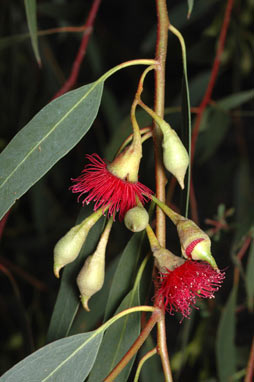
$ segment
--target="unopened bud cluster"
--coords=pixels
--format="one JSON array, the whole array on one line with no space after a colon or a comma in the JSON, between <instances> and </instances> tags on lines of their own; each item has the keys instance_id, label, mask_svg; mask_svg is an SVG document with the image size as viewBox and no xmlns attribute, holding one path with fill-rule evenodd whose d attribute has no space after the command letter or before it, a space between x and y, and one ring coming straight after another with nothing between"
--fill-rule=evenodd
<instances>
[{"instance_id":1,"label":"unopened bud cluster","mask_svg":"<svg viewBox=\"0 0 254 382\"><path fill-rule=\"evenodd\" d=\"M109 235L113 222L113 218L110 218L104 231L101 236L95 252L87 258L77 277L77 284L80 291L82 304L85 309L89 311L88 302L91 297L102 288L104 282L105 270L105 259L106 247ZM54 249L54 273L59 279L59 272L64 266L74 261L78 256L90 230L92 227L102 215L102 211L97 211L78 225L77 225L72 228L59 240Z\"/></svg>"}]
</instances>

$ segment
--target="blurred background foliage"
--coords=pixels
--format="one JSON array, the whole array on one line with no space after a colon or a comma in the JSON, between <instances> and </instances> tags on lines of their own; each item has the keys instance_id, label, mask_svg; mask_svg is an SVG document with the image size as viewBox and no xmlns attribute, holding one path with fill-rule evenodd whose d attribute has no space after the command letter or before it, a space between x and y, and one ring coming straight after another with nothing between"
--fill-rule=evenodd
<instances>
[{"instance_id":1,"label":"blurred background foliage","mask_svg":"<svg viewBox=\"0 0 254 382\"><path fill-rule=\"evenodd\" d=\"M253 68L254 38L252 29L254 8L252 0L235 0L219 74L212 97L213 101L206 109L199 134L193 170L193 180L200 226L209 232L213 240L213 254L220 268L226 270L227 277L215 300L199 304L200 311L194 311L190 319L179 325L177 318L167 317L168 343L175 380L224 381L218 369L221 362L234 372L234 382L243 380L251 345L253 326L254 219L253 180L254 161L253 156L254 129ZM117 73L106 82L100 110L92 128L76 147L58 163L13 206L1 239L0 260L1 353L0 368L1 373L45 343L46 334L60 283L54 278L52 270L52 255L54 244L74 224L81 207L68 189L72 178L78 176L85 162L85 154L96 152L110 161L123 140L130 132L129 111L142 68L132 67ZM0 149L4 148L16 133L50 100L68 77L83 33L60 33L39 37L39 49L42 62L42 68L37 65L29 37L23 0L1 0L0 27L1 120ZM136 58L153 58L156 38L156 18L155 1L143 1L119 2L108 0L102 1L76 86L80 86L94 81L107 70L121 62ZM187 19L187 1L170 0L168 4L170 20L182 33L186 41L191 105L196 108L201 101L207 85L216 49L217 40L223 19L226 1L210 0L196 0L191 17ZM36 2L38 30L84 24L92 1L74 0L40 1ZM182 69L180 48L176 39L169 35L166 75L166 118L176 130L180 129L181 120L179 112ZM106 303L104 295L94 298L94 313L78 315L73 332L94 329L102 320ZM113 272L114 261L122 251L131 236L123 226L118 223L114 225L108 250L109 272ZM154 189L152 142L145 142L140 178L144 184ZM148 105L153 103L153 79L150 75L145 82L143 98ZM144 369L142 380L149 381L154 372L159 381L159 363ZM179 252L178 244L169 226L168 235L169 247ZM137 115L141 128L151 121L140 109ZM179 207L180 191L177 187L172 203ZM246 250L241 258L239 253L245 244ZM225 359L218 359L218 354L224 354ZM146 343L147 349L153 345Z\"/></svg>"}]
</instances>

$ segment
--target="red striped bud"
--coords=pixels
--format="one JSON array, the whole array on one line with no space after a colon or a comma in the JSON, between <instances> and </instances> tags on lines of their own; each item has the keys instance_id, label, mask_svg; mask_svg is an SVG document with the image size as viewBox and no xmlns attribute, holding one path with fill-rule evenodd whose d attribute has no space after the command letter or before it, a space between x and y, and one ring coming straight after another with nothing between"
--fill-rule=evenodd
<instances>
[{"instance_id":1,"label":"red striped bud","mask_svg":"<svg viewBox=\"0 0 254 382\"><path fill-rule=\"evenodd\" d=\"M190 219L186 219L181 217L176 224L177 229L180 240L181 246L182 254L185 258L195 260L202 260L208 262L214 269L218 268L214 258L211 253L211 242L209 236L203 231Z\"/></svg>"}]
</instances>

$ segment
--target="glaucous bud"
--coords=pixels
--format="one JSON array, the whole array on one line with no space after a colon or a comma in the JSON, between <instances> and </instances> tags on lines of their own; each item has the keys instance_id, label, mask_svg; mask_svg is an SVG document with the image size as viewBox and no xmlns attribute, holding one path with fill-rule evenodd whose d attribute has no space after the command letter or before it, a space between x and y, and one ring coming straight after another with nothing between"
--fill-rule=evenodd
<instances>
[{"instance_id":1,"label":"glaucous bud","mask_svg":"<svg viewBox=\"0 0 254 382\"><path fill-rule=\"evenodd\" d=\"M179 219L176 225L181 245L182 254L185 258L189 259L198 260L202 260L208 262L214 269L218 269L216 262L211 253L211 242L209 236L196 225L192 220L181 217L183 218Z\"/></svg>"},{"instance_id":2,"label":"glaucous bud","mask_svg":"<svg viewBox=\"0 0 254 382\"><path fill-rule=\"evenodd\" d=\"M90 228L85 225L80 224L73 227L59 240L55 246L54 251L54 273L57 278L59 278L59 273L62 268L76 259L85 241Z\"/></svg>"},{"instance_id":3,"label":"glaucous bud","mask_svg":"<svg viewBox=\"0 0 254 382\"><path fill-rule=\"evenodd\" d=\"M77 283L80 293L81 302L84 308L88 311L90 311L88 304L89 299L102 288L104 282L105 272L105 252L97 251L86 259L85 263L77 277Z\"/></svg>"},{"instance_id":4,"label":"glaucous bud","mask_svg":"<svg viewBox=\"0 0 254 382\"><path fill-rule=\"evenodd\" d=\"M149 220L149 216L145 208L137 206L127 211L124 218L124 222L126 227L133 232L139 232L145 229L147 225Z\"/></svg>"},{"instance_id":5,"label":"glaucous bud","mask_svg":"<svg viewBox=\"0 0 254 382\"><path fill-rule=\"evenodd\" d=\"M139 99L139 104L141 105L160 127L163 134L162 146L163 150L163 160L165 168L173 174L176 178L182 189L184 188L184 180L185 174L189 164L189 156L183 144L177 134L165 120L158 115L151 109L141 101Z\"/></svg>"},{"instance_id":6,"label":"glaucous bud","mask_svg":"<svg viewBox=\"0 0 254 382\"><path fill-rule=\"evenodd\" d=\"M165 168L175 176L182 189L184 189L184 179L187 169L189 165L189 157L187 152L184 146L176 132L172 129L168 123L163 120L160 124L161 129L163 133L162 147L163 149L163 161Z\"/></svg>"},{"instance_id":7,"label":"glaucous bud","mask_svg":"<svg viewBox=\"0 0 254 382\"><path fill-rule=\"evenodd\" d=\"M84 308L89 312L88 302L91 297L102 288L104 282L105 272L105 260L106 248L113 221L113 216L108 221L103 233L102 234L96 249L94 253L86 259L85 263L77 277L77 283L80 293L81 302Z\"/></svg>"},{"instance_id":8,"label":"glaucous bud","mask_svg":"<svg viewBox=\"0 0 254 382\"><path fill-rule=\"evenodd\" d=\"M55 276L59 279L59 273L62 268L76 259L83 245L90 230L93 226L99 219L102 215L102 210L100 209L92 214L81 223L73 227L59 240L55 246L54 251L54 268L53 266Z\"/></svg>"},{"instance_id":9,"label":"glaucous bud","mask_svg":"<svg viewBox=\"0 0 254 382\"><path fill-rule=\"evenodd\" d=\"M179 257L174 255L173 253L166 249L161 247L153 252L153 256L155 257L155 264L158 269L161 273L164 273L168 271L168 270L172 271L176 268L183 264L185 260Z\"/></svg>"}]
</instances>

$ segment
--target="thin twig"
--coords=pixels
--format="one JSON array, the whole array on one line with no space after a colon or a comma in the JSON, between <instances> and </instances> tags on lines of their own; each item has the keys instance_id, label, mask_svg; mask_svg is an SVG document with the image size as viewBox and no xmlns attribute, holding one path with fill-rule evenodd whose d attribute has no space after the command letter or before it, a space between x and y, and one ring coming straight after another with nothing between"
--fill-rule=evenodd
<instances>
[{"instance_id":1,"label":"thin twig","mask_svg":"<svg viewBox=\"0 0 254 382\"><path fill-rule=\"evenodd\" d=\"M154 355L157 354L157 348L155 347L144 355L139 362L136 372L134 380L134 382L138 382L139 376L142 368L145 362Z\"/></svg>"},{"instance_id":2,"label":"thin twig","mask_svg":"<svg viewBox=\"0 0 254 382\"><path fill-rule=\"evenodd\" d=\"M206 91L202 100L197 110L197 116L195 121L192 135L191 154L191 165L192 167L194 158L197 139L203 115L207 105L211 101L211 97L212 93L218 74L219 68L221 61L221 57L224 50L225 41L227 33L230 20L231 13L234 0L228 0L220 33L216 55L214 60L209 82ZM190 197L190 201L192 213L193 220L197 223L198 217L195 195L193 185L192 186L192 196Z\"/></svg>"},{"instance_id":3,"label":"thin twig","mask_svg":"<svg viewBox=\"0 0 254 382\"><path fill-rule=\"evenodd\" d=\"M224 18L220 33L216 55L214 60L209 82L206 91L202 100L199 107L199 111L197 116L193 130L192 139L192 162L193 160L195 151L196 143L197 138L202 118L205 109L208 103L210 102L212 93L218 74L219 68L221 61L221 57L223 52L227 33L231 15L232 8L234 0L228 0L224 16Z\"/></svg>"},{"instance_id":4,"label":"thin twig","mask_svg":"<svg viewBox=\"0 0 254 382\"><path fill-rule=\"evenodd\" d=\"M244 381L245 382L249 382L253 381L254 371L254 338L253 336L252 343L249 358L247 367L246 374Z\"/></svg>"},{"instance_id":5,"label":"thin twig","mask_svg":"<svg viewBox=\"0 0 254 382\"><path fill-rule=\"evenodd\" d=\"M69 77L62 87L60 89L54 96L53 99L54 99L62 95L66 92L70 90L75 84L78 76L81 64L85 55L87 46L91 35L91 33L87 33L87 29L92 27L94 23L100 4L101 0L94 0L93 4L90 10L86 23L84 24L84 28L86 28L76 57L73 64L71 72Z\"/></svg>"},{"instance_id":6,"label":"thin twig","mask_svg":"<svg viewBox=\"0 0 254 382\"><path fill-rule=\"evenodd\" d=\"M9 260L5 258L2 256L0 256L0 267L1 265L1 264L6 267L12 272L15 273L21 278L30 284L36 289L40 291L48 291L48 288L46 284L37 279L33 276L28 273L18 266L14 264Z\"/></svg>"},{"instance_id":7,"label":"thin twig","mask_svg":"<svg viewBox=\"0 0 254 382\"><path fill-rule=\"evenodd\" d=\"M248 235L245 239L243 244L238 252L235 256L239 263L240 265L241 259L242 259L244 255L247 251L251 243L252 238L249 236ZM239 266L236 265L234 269L234 285L238 285L239 281L240 274L240 270Z\"/></svg>"},{"instance_id":8,"label":"thin twig","mask_svg":"<svg viewBox=\"0 0 254 382\"><path fill-rule=\"evenodd\" d=\"M5 214L0 221L0 240L3 234L4 229L8 219L11 209L11 207Z\"/></svg>"}]
</instances>

